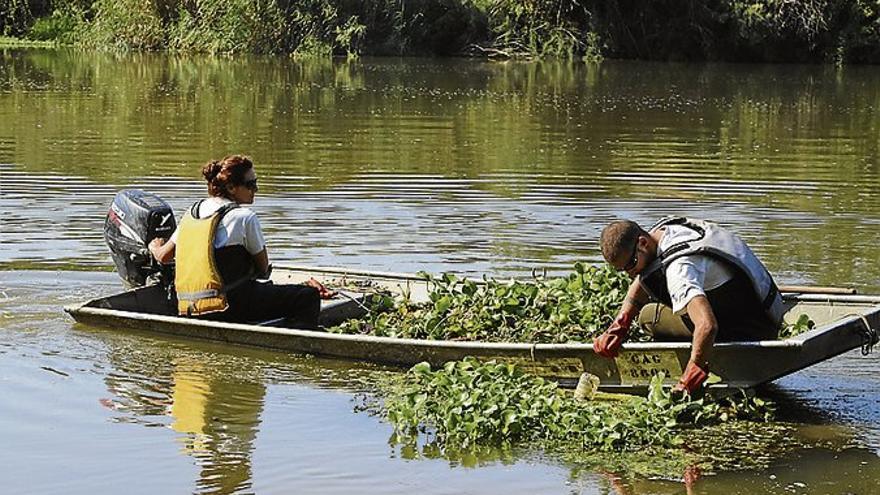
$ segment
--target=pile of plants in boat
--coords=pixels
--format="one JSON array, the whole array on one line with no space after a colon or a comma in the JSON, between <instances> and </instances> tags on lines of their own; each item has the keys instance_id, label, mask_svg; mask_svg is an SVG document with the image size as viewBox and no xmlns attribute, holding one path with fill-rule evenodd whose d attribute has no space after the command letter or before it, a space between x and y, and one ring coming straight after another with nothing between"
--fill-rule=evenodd
<instances>
[{"instance_id":1,"label":"pile of plants in boat","mask_svg":"<svg viewBox=\"0 0 880 495\"><path fill-rule=\"evenodd\" d=\"M386 293L376 292L366 301L367 315L359 319L353 319L327 330L338 333L435 340L548 343L589 342L610 325L620 308L630 282L626 274L615 270L608 265L594 266L576 262L572 273L557 278L536 277L528 281L484 279L478 282L447 273L437 276L421 273L429 285L429 302L416 304L407 297L395 298ZM778 337L788 338L812 329L816 324L803 313L795 322L783 324ZM651 334L635 323L628 337L628 341L650 341Z\"/></svg>"},{"instance_id":2,"label":"pile of plants in boat","mask_svg":"<svg viewBox=\"0 0 880 495\"><path fill-rule=\"evenodd\" d=\"M484 279L481 283L446 274L437 277L423 274L430 287L429 303L415 304L406 297L396 300L388 295L378 294L368 302L369 312L364 318L348 321L329 330L333 332L405 338L494 342L521 342L544 343L587 342L609 326L621 305L630 281L627 276L606 265L597 267L577 262L572 273L566 276L553 278L537 277L530 281ZM634 331L630 338L640 338L639 331Z\"/></svg>"},{"instance_id":3,"label":"pile of plants in boat","mask_svg":"<svg viewBox=\"0 0 880 495\"><path fill-rule=\"evenodd\" d=\"M460 449L472 446L508 444L539 441L592 451L630 451L645 448L678 449L685 446L684 431L739 420L767 421L773 418L774 406L758 398L743 397L718 401L675 396L662 386L663 376L653 378L647 397L613 395L613 400L579 400L553 382L525 373L515 365L491 361L484 362L471 358L450 363L435 371L426 363L418 364L386 386L385 399L381 407L388 420L394 425L397 437L413 439L423 435L442 448Z\"/></svg>"}]
</instances>

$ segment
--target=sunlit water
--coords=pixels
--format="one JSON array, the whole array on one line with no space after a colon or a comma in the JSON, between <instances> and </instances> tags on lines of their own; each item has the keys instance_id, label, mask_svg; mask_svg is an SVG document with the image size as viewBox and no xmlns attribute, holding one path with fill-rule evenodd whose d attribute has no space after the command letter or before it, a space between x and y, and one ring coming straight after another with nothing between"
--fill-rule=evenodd
<instances>
[{"instance_id":1,"label":"sunlit water","mask_svg":"<svg viewBox=\"0 0 880 495\"><path fill-rule=\"evenodd\" d=\"M733 228L750 242L780 282L852 286L864 292L880 292L880 108L880 70L875 68L607 63L601 66L418 60L296 62L284 59L183 57L0 50L0 242L0 439L0 493L292 493L668 493L683 492L680 482L628 479L568 465L529 451L479 459L427 458L390 442L391 428L379 419L354 409L376 369L358 364L84 327L61 313L60 306L115 291L121 286L111 273L93 273L111 265L100 233L108 204L117 190L135 186L160 194L179 212L205 192L197 167L207 159L238 151L252 155L261 184L256 204L274 262L410 271L527 276L534 267L561 273L577 260L599 262L597 235L608 220L624 216L648 224L661 215L678 213L713 219ZM880 366L876 357L853 352L778 381L770 392L783 406L783 418L800 423L799 438L811 446L773 459L770 469L705 476L692 488L700 493L880 493Z\"/></svg>"}]
</instances>

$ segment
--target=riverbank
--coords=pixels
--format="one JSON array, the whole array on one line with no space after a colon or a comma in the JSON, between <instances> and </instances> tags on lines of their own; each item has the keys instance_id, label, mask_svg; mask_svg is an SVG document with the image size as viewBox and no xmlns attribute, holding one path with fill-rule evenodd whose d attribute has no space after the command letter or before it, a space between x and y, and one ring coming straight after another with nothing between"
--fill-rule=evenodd
<instances>
[{"instance_id":1,"label":"riverbank","mask_svg":"<svg viewBox=\"0 0 880 495\"><path fill-rule=\"evenodd\" d=\"M16 38L12 37L0 36L0 48L55 48L59 46L59 44L53 41L41 41Z\"/></svg>"},{"instance_id":2,"label":"riverbank","mask_svg":"<svg viewBox=\"0 0 880 495\"><path fill-rule=\"evenodd\" d=\"M93 48L224 53L244 52L307 55L466 55L486 57L554 57L595 61L605 58L655 60L695 60L752 62L880 63L880 9L859 0L789 0L724 0L707 4L701 2L687 3L683 9L645 0L520 2L513 0L371 0L355 2L336 0L309 0L301 2L244 0L170 0L146 2L130 0L13 0L5 10L0 10L0 33L30 40L72 43Z\"/></svg>"}]
</instances>

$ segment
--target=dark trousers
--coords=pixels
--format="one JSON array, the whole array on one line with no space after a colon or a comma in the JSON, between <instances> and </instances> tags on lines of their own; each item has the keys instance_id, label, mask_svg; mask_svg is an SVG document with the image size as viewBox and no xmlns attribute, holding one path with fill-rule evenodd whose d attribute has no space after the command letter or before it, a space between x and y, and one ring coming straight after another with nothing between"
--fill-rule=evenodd
<instances>
[{"instance_id":1,"label":"dark trousers","mask_svg":"<svg viewBox=\"0 0 880 495\"><path fill-rule=\"evenodd\" d=\"M779 329L770 319L757 296L749 279L741 274L737 274L732 280L707 293L708 300L718 323L718 335L716 340L720 342L733 341L770 340L777 338Z\"/></svg>"},{"instance_id":2,"label":"dark trousers","mask_svg":"<svg viewBox=\"0 0 880 495\"><path fill-rule=\"evenodd\" d=\"M321 301L317 289L305 285L283 284L276 284L269 282L248 281L234 289L227 294L229 307L225 312L208 315L209 319L231 322L252 322L265 321L280 318L287 318L291 327L297 328L316 329L318 325L318 319Z\"/></svg>"},{"instance_id":3,"label":"dark trousers","mask_svg":"<svg viewBox=\"0 0 880 495\"><path fill-rule=\"evenodd\" d=\"M718 324L717 342L770 340L778 338L779 328L770 319L764 310L746 275L737 274L734 278L717 288L707 292L706 296ZM681 316L673 314L671 308L662 304L648 304L642 310L637 320L652 333L655 340L662 341L673 341L688 340L692 337L694 326L687 314Z\"/></svg>"}]
</instances>

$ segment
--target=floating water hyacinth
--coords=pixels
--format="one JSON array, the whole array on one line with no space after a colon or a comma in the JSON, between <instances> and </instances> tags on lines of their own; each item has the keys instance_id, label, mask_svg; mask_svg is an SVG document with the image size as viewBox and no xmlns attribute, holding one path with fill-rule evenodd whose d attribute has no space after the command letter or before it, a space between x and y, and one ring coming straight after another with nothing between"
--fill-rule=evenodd
<instances>
[{"instance_id":1,"label":"floating water hyacinth","mask_svg":"<svg viewBox=\"0 0 880 495\"><path fill-rule=\"evenodd\" d=\"M333 332L422 339L478 341L485 342L522 342L545 343L588 342L610 325L625 295L629 282L628 277L606 265L597 267L577 262L572 273L564 277L550 278L538 277L528 281L486 279L480 284L447 273L440 276L422 275L430 285L430 303L414 304L405 298L396 300L388 295L371 298L369 314L363 318L349 321L329 330Z\"/></svg>"},{"instance_id":2,"label":"floating water hyacinth","mask_svg":"<svg viewBox=\"0 0 880 495\"><path fill-rule=\"evenodd\" d=\"M370 312L362 318L349 321L327 330L332 332L418 339L493 342L561 343L578 342L588 343L610 325L619 310L631 280L626 275L605 264L598 267L576 262L572 274L556 278L537 277L527 281L485 279L480 283L447 273L437 276L422 273L429 286L429 303L415 304L405 297L396 299L386 294L375 294L367 303ZM783 339L813 328L813 322L802 314L795 324L785 324L780 333ZM651 335L635 324L628 337L630 341L649 341Z\"/></svg>"},{"instance_id":3,"label":"floating water hyacinth","mask_svg":"<svg viewBox=\"0 0 880 495\"><path fill-rule=\"evenodd\" d=\"M395 427L399 437L429 434L441 444L459 448L477 445L539 441L553 441L599 451L626 451L648 446L677 449L684 442L681 433L685 429L741 419L770 420L773 414L773 406L760 399L746 397L716 401L707 398L698 400L674 396L662 386L663 376L654 377L647 397L617 397L613 400L579 400L553 382L529 375L516 366L493 360L482 362L473 358L450 362L435 371L426 363L419 363L386 389L384 405L386 416Z\"/></svg>"}]
</instances>

